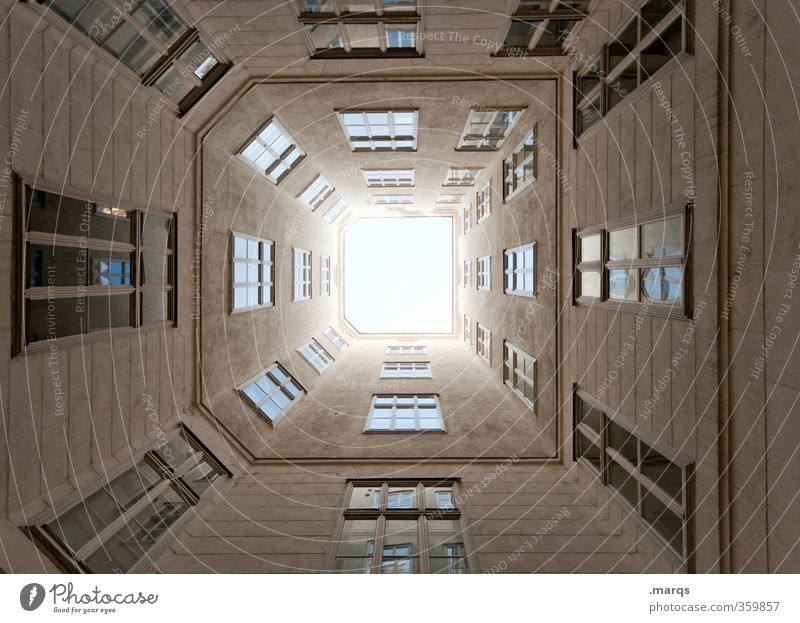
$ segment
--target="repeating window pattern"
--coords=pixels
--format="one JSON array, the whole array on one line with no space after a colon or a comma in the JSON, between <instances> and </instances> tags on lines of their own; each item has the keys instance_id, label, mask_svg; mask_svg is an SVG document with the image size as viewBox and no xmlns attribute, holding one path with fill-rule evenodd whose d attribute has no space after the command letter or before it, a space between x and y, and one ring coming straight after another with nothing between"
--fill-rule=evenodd
<instances>
[{"instance_id":1,"label":"repeating window pattern","mask_svg":"<svg viewBox=\"0 0 800 623\"><path fill-rule=\"evenodd\" d=\"M105 482L99 489L88 495L84 491L69 509L30 527L31 533L39 544L54 555L66 570L73 573L123 573L141 568L149 561L153 547L171 537L177 521L209 494L219 479L228 473L221 463L201 446L187 430L182 430L177 436L147 453L131 468Z\"/></svg>"},{"instance_id":2,"label":"repeating window pattern","mask_svg":"<svg viewBox=\"0 0 800 623\"><path fill-rule=\"evenodd\" d=\"M431 366L429 362L385 362L382 367L381 378L432 378Z\"/></svg>"},{"instance_id":3,"label":"repeating window pattern","mask_svg":"<svg viewBox=\"0 0 800 623\"><path fill-rule=\"evenodd\" d=\"M473 208L472 204L464 208L463 219L463 234L466 235L471 229L473 225Z\"/></svg>"},{"instance_id":4,"label":"repeating window pattern","mask_svg":"<svg viewBox=\"0 0 800 623\"><path fill-rule=\"evenodd\" d=\"M174 243L175 225L173 216L150 209L146 212L47 191L22 183L20 201L23 216L19 263L23 273L20 278L20 348L49 340L167 322L174 318L173 286L175 273Z\"/></svg>"},{"instance_id":5,"label":"repeating window pattern","mask_svg":"<svg viewBox=\"0 0 800 623\"><path fill-rule=\"evenodd\" d=\"M300 20L306 27L309 42L313 55L318 58L339 57L416 56L420 52L419 18L415 0L372 0L352 2L335 1L299 0Z\"/></svg>"},{"instance_id":6,"label":"repeating window pattern","mask_svg":"<svg viewBox=\"0 0 800 623\"><path fill-rule=\"evenodd\" d=\"M294 405L304 392L302 387L280 364L275 363L255 378L249 381L239 389L240 395L253 407L270 422L274 424Z\"/></svg>"},{"instance_id":7,"label":"repeating window pattern","mask_svg":"<svg viewBox=\"0 0 800 623\"><path fill-rule=\"evenodd\" d=\"M691 475L691 467L688 462L680 459L671 451L631 432L632 428L608 408L587 401L588 397L581 393L575 396L575 428L574 433L575 457L599 473L603 483L616 492L621 500L628 504L665 544L686 563L688 558L689 504L687 484Z\"/></svg>"},{"instance_id":8,"label":"repeating window pattern","mask_svg":"<svg viewBox=\"0 0 800 623\"><path fill-rule=\"evenodd\" d=\"M506 294L525 296L533 296L536 290L535 267L535 243L530 244L507 250L504 255L505 289Z\"/></svg>"},{"instance_id":9,"label":"repeating window pattern","mask_svg":"<svg viewBox=\"0 0 800 623\"><path fill-rule=\"evenodd\" d=\"M408 205L414 203L414 195L396 194L384 194L382 195L373 195L373 200L376 205Z\"/></svg>"},{"instance_id":10,"label":"repeating window pattern","mask_svg":"<svg viewBox=\"0 0 800 623\"><path fill-rule=\"evenodd\" d=\"M415 169L370 169L368 170L363 170L363 174L368 187L413 187L415 182Z\"/></svg>"},{"instance_id":11,"label":"repeating window pattern","mask_svg":"<svg viewBox=\"0 0 800 623\"><path fill-rule=\"evenodd\" d=\"M520 144L506 160L504 164L504 195L506 200L510 198L535 180L535 136L532 131Z\"/></svg>"},{"instance_id":12,"label":"repeating window pattern","mask_svg":"<svg viewBox=\"0 0 800 623\"><path fill-rule=\"evenodd\" d=\"M322 296L329 296L331 293L331 257L323 255L320 260L320 277L321 281L320 288Z\"/></svg>"},{"instance_id":13,"label":"repeating window pattern","mask_svg":"<svg viewBox=\"0 0 800 623\"><path fill-rule=\"evenodd\" d=\"M486 219L491 213L491 182L488 182L481 190L476 193L476 204L477 222L479 223Z\"/></svg>"},{"instance_id":14,"label":"repeating window pattern","mask_svg":"<svg viewBox=\"0 0 800 623\"><path fill-rule=\"evenodd\" d=\"M274 304L274 247L273 242L233 232L231 245L232 253L232 309L238 311L272 305Z\"/></svg>"},{"instance_id":15,"label":"repeating window pattern","mask_svg":"<svg viewBox=\"0 0 800 623\"><path fill-rule=\"evenodd\" d=\"M508 386L528 405L532 407L535 399L535 367L536 359L518 347L505 340L504 345L504 383Z\"/></svg>"},{"instance_id":16,"label":"repeating window pattern","mask_svg":"<svg viewBox=\"0 0 800 623\"><path fill-rule=\"evenodd\" d=\"M320 374L334 361L333 358L327 350L322 347L316 339L312 338L309 342L297 350L309 364Z\"/></svg>"},{"instance_id":17,"label":"repeating window pattern","mask_svg":"<svg viewBox=\"0 0 800 623\"><path fill-rule=\"evenodd\" d=\"M579 135L595 124L607 113L680 53L688 50L688 36L685 3L681 0L648 0L603 48L598 56L588 63L577 79L575 98L577 128L575 133Z\"/></svg>"},{"instance_id":18,"label":"repeating window pattern","mask_svg":"<svg viewBox=\"0 0 800 623\"><path fill-rule=\"evenodd\" d=\"M323 333L340 352L344 350L348 347L348 343L332 328L329 328Z\"/></svg>"},{"instance_id":19,"label":"repeating window pattern","mask_svg":"<svg viewBox=\"0 0 800 623\"><path fill-rule=\"evenodd\" d=\"M312 210L316 210L325 200L329 196L333 193L334 189L330 183L321 175L318 175L298 197L299 201L308 207Z\"/></svg>"},{"instance_id":20,"label":"repeating window pattern","mask_svg":"<svg viewBox=\"0 0 800 623\"><path fill-rule=\"evenodd\" d=\"M578 302L592 302L609 301L624 308L639 309L644 305L657 312L685 314L688 306L686 299L686 273L689 233L689 211L686 205L677 204L663 209L644 213L638 218L631 218L611 223L605 228L594 228L577 232L575 236L576 261L575 295Z\"/></svg>"},{"instance_id":21,"label":"repeating window pattern","mask_svg":"<svg viewBox=\"0 0 800 623\"><path fill-rule=\"evenodd\" d=\"M347 111L339 113L339 119L352 150L357 151L416 151L417 142L418 110L376 110L374 111Z\"/></svg>"},{"instance_id":22,"label":"repeating window pattern","mask_svg":"<svg viewBox=\"0 0 800 623\"><path fill-rule=\"evenodd\" d=\"M387 346L385 353L387 355L421 355L426 354L425 346Z\"/></svg>"},{"instance_id":23,"label":"repeating window pattern","mask_svg":"<svg viewBox=\"0 0 800 623\"><path fill-rule=\"evenodd\" d=\"M464 168L450 167L443 184L445 186L473 186L477 177L484 168Z\"/></svg>"},{"instance_id":24,"label":"repeating window pattern","mask_svg":"<svg viewBox=\"0 0 800 623\"><path fill-rule=\"evenodd\" d=\"M459 508L455 481L421 481L353 482L348 490L348 499L332 553L332 572L343 573L468 573L470 568L465 543L465 529Z\"/></svg>"},{"instance_id":25,"label":"repeating window pattern","mask_svg":"<svg viewBox=\"0 0 800 623\"><path fill-rule=\"evenodd\" d=\"M217 82L229 67L218 58L201 38L196 30L188 26L167 0L140 0L136 2L117 0L88 0L82 3L71 0L37 0L63 18L79 31L138 75L144 84L158 90L181 113L185 112Z\"/></svg>"},{"instance_id":26,"label":"repeating window pattern","mask_svg":"<svg viewBox=\"0 0 800 623\"><path fill-rule=\"evenodd\" d=\"M288 132L282 126L277 119L273 117L252 137L248 139L243 147L239 152L243 159L258 170L264 173L269 180L277 185L302 160L305 154Z\"/></svg>"},{"instance_id":27,"label":"repeating window pattern","mask_svg":"<svg viewBox=\"0 0 800 623\"><path fill-rule=\"evenodd\" d=\"M522 109L510 109L476 110L471 110L464 129L458 143L457 149L465 151L497 151L505 140L509 132L521 115Z\"/></svg>"},{"instance_id":28,"label":"repeating window pattern","mask_svg":"<svg viewBox=\"0 0 800 623\"><path fill-rule=\"evenodd\" d=\"M491 365L491 331L479 323L477 324L476 347L476 354L488 364Z\"/></svg>"},{"instance_id":29,"label":"repeating window pattern","mask_svg":"<svg viewBox=\"0 0 800 623\"><path fill-rule=\"evenodd\" d=\"M472 339L472 332L471 319L467 315L463 315L463 331L464 339L467 343L471 343Z\"/></svg>"},{"instance_id":30,"label":"repeating window pattern","mask_svg":"<svg viewBox=\"0 0 800 623\"><path fill-rule=\"evenodd\" d=\"M472 260L467 260L463 262L463 286L470 289L472 282Z\"/></svg>"},{"instance_id":31,"label":"repeating window pattern","mask_svg":"<svg viewBox=\"0 0 800 623\"><path fill-rule=\"evenodd\" d=\"M324 220L329 223L331 223L335 220L347 209L348 205L345 200L340 198L324 215Z\"/></svg>"},{"instance_id":32,"label":"repeating window pattern","mask_svg":"<svg viewBox=\"0 0 800 623\"><path fill-rule=\"evenodd\" d=\"M365 428L365 432L406 432L445 431L444 423L439 403L438 396L431 394L425 395L374 395Z\"/></svg>"},{"instance_id":33,"label":"repeating window pattern","mask_svg":"<svg viewBox=\"0 0 800 623\"><path fill-rule=\"evenodd\" d=\"M530 1L522 0L513 15L502 46L496 55L521 57L533 55L554 56L564 54L563 47L575 25L586 16L590 0L578 0L564 1L556 0Z\"/></svg>"},{"instance_id":34,"label":"repeating window pattern","mask_svg":"<svg viewBox=\"0 0 800 623\"><path fill-rule=\"evenodd\" d=\"M309 299L312 295L312 255L310 251L295 248L293 251L294 257L294 301Z\"/></svg>"},{"instance_id":35,"label":"repeating window pattern","mask_svg":"<svg viewBox=\"0 0 800 623\"><path fill-rule=\"evenodd\" d=\"M491 256L484 256L476 260L477 268L477 289L488 291L491 289Z\"/></svg>"}]
</instances>

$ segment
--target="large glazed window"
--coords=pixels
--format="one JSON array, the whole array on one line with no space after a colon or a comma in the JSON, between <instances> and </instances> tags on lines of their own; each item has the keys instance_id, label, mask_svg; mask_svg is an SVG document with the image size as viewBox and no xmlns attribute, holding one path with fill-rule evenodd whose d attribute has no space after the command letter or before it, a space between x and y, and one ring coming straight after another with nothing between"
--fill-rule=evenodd
<instances>
[{"instance_id":1,"label":"large glazed window","mask_svg":"<svg viewBox=\"0 0 800 623\"><path fill-rule=\"evenodd\" d=\"M330 557L330 571L338 573L469 573L470 565L465 535L465 528L458 502L459 498L455 481L398 481L378 482L356 481L349 483L345 508Z\"/></svg>"},{"instance_id":2,"label":"large glazed window","mask_svg":"<svg viewBox=\"0 0 800 623\"><path fill-rule=\"evenodd\" d=\"M367 151L416 151L417 144L418 110L367 110L363 111L341 111L338 116L342 127L351 148L354 152Z\"/></svg>"},{"instance_id":3,"label":"large glazed window","mask_svg":"<svg viewBox=\"0 0 800 623\"><path fill-rule=\"evenodd\" d=\"M276 423L296 402L305 391L302 387L280 364L275 363L257 376L238 388L239 393L245 400L271 423Z\"/></svg>"},{"instance_id":4,"label":"large glazed window","mask_svg":"<svg viewBox=\"0 0 800 623\"><path fill-rule=\"evenodd\" d=\"M405 432L444 431L445 429L438 397L434 395L374 395L364 432Z\"/></svg>"},{"instance_id":5,"label":"large glazed window","mask_svg":"<svg viewBox=\"0 0 800 623\"><path fill-rule=\"evenodd\" d=\"M253 136L248 139L240 150L239 155L249 164L266 175L269 180L277 185L302 160L305 154L294 139L274 116L266 122Z\"/></svg>"},{"instance_id":6,"label":"large glazed window","mask_svg":"<svg viewBox=\"0 0 800 623\"><path fill-rule=\"evenodd\" d=\"M232 253L232 275L231 279L232 289L231 299L233 311L241 311L274 305L274 242L237 233L232 233L231 249Z\"/></svg>"}]
</instances>

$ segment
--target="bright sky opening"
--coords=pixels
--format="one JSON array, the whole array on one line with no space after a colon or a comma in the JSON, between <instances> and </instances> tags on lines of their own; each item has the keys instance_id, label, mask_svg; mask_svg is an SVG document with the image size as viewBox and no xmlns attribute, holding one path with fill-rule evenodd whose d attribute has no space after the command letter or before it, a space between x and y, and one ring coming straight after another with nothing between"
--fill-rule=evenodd
<instances>
[{"instance_id":1,"label":"bright sky opening","mask_svg":"<svg viewBox=\"0 0 800 623\"><path fill-rule=\"evenodd\" d=\"M452 219L440 217L419 217L415 218L368 218L359 220L347 233L345 239L345 271L344 295L346 317L361 333L452 333L453 300L452 296L453 258Z\"/></svg>"}]
</instances>

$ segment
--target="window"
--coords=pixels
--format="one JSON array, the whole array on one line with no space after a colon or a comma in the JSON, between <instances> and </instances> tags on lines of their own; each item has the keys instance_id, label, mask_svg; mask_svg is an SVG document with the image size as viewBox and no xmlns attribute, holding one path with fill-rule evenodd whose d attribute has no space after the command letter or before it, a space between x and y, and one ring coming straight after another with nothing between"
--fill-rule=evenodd
<instances>
[{"instance_id":1,"label":"window","mask_svg":"<svg viewBox=\"0 0 800 623\"><path fill-rule=\"evenodd\" d=\"M233 232L231 245L232 255L232 272L231 276L232 290L232 310L238 311L274 305L274 244L270 241L257 238Z\"/></svg>"},{"instance_id":2,"label":"window","mask_svg":"<svg viewBox=\"0 0 800 623\"><path fill-rule=\"evenodd\" d=\"M525 296L533 296L536 289L535 266L535 243L526 245L505 251L504 257L505 265L504 269L505 275L505 294Z\"/></svg>"},{"instance_id":3,"label":"window","mask_svg":"<svg viewBox=\"0 0 800 623\"><path fill-rule=\"evenodd\" d=\"M470 113L457 146L457 150L468 151L497 151L520 116L522 108L509 109L473 110Z\"/></svg>"},{"instance_id":4,"label":"window","mask_svg":"<svg viewBox=\"0 0 800 623\"><path fill-rule=\"evenodd\" d=\"M119 0L89 0L83 3L72 0L39 0L116 59L133 71L145 85L155 88L169 101L180 114L184 113L218 81L229 67L216 56L194 28L190 28L167 0L140 0L135 2Z\"/></svg>"},{"instance_id":5,"label":"window","mask_svg":"<svg viewBox=\"0 0 800 623\"><path fill-rule=\"evenodd\" d=\"M425 346L387 346L385 353L387 355L421 355L426 354Z\"/></svg>"},{"instance_id":6,"label":"window","mask_svg":"<svg viewBox=\"0 0 800 623\"><path fill-rule=\"evenodd\" d=\"M471 288L472 280L472 260L467 260L463 262L463 286L467 288Z\"/></svg>"},{"instance_id":7,"label":"window","mask_svg":"<svg viewBox=\"0 0 800 623\"><path fill-rule=\"evenodd\" d=\"M311 283L311 252L304 250L294 248L294 301L308 299L312 296Z\"/></svg>"},{"instance_id":8,"label":"window","mask_svg":"<svg viewBox=\"0 0 800 623\"><path fill-rule=\"evenodd\" d=\"M400 195L396 194L390 195L373 195L373 200L376 205L404 205L413 204L414 200L414 195Z\"/></svg>"},{"instance_id":9,"label":"window","mask_svg":"<svg viewBox=\"0 0 800 623\"><path fill-rule=\"evenodd\" d=\"M491 331L479 323L477 325L476 348L476 354L488 364L491 365Z\"/></svg>"},{"instance_id":10,"label":"window","mask_svg":"<svg viewBox=\"0 0 800 623\"><path fill-rule=\"evenodd\" d=\"M85 198L60 194L21 182L22 244L18 245L19 277L19 299L20 349L54 339L73 336L102 335L115 330L163 323L174 320L175 236L175 217L150 208L147 212Z\"/></svg>"},{"instance_id":11,"label":"window","mask_svg":"<svg viewBox=\"0 0 800 623\"><path fill-rule=\"evenodd\" d=\"M253 136L247 140L239 152L240 156L253 167L265 174L270 181L277 184L302 160L305 154L290 135L274 116Z\"/></svg>"},{"instance_id":12,"label":"window","mask_svg":"<svg viewBox=\"0 0 800 623\"><path fill-rule=\"evenodd\" d=\"M477 259L477 289L488 291L491 289L491 256L485 256Z\"/></svg>"},{"instance_id":13,"label":"window","mask_svg":"<svg viewBox=\"0 0 800 623\"><path fill-rule=\"evenodd\" d=\"M377 57L382 56L402 57L419 56L421 48L421 39L419 31L419 17L415 0L360 0L352 2L340 1L299 0L300 21L304 24L312 54L317 58Z\"/></svg>"},{"instance_id":14,"label":"window","mask_svg":"<svg viewBox=\"0 0 800 623\"><path fill-rule=\"evenodd\" d=\"M465 543L465 527L458 504L457 483L451 480L393 481L353 481L348 485L346 509L331 554L331 571L342 573L469 573L470 566Z\"/></svg>"},{"instance_id":15,"label":"window","mask_svg":"<svg viewBox=\"0 0 800 623\"><path fill-rule=\"evenodd\" d=\"M432 378L431 366L429 362L386 362L383 364L380 378L384 379L393 378Z\"/></svg>"},{"instance_id":16,"label":"window","mask_svg":"<svg viewBox=\"0 0 800 623\"><path fill-rule=\"evenodd\" d=\"M491 182L489 181L481 190L476 193L476 202L477 222L479 223L486 219L491 213Z\"/></svg>"},{"instance_id":17,"label":"window","mask_svg":"<svg viewBox=\"0 0 800 623\"><path fill-rule=\"evenodd\" d=\"M365 428L365 432L409 432L444 431L445 429L437 395L427 395L374 395Z\"/></svg>"},{"instance_id":18,"label":"window","mask_svg":"<svg viewBox=\"0 0 800 623\"><path fill-rule=\"evenodd\" d=\"M332 328L329 328L323 333L340 352L344 350L348 347L348 343Z\"/></svg>"},{"instance_id":19,"label":"window","mask_svg":"<svg viewBox=\"0 0 800 623\"><path fill-rule=\"evenodd\" d=\"M331 292L331 284L330 280L331 266L331 261L329 256L322 255L320 261L320 277L321 281L320 288L322 296L329 296Z\"/></svg>"},{"instance_id":20,"label":"window","mask_svg":"<svg viewBox=\"0 0 800 623\"><path fill-rule=\"evenodd\" d=\"M603 48L597 58L588 63L578 75L574 98L576 126L576 134L580 135L595 123L680 53L688 51L688 34L685 3L681 0L648 0L619 30Z\"/></svg>"},{"instance_id":21,"label":"window","mask_svg":"<svg viewBox=\"0 0 800 623\"><path fill-rule=\"evenodd\" d=\"M483 169L481 168L462 168L450 167L444 182L443 186L470 186L474 185L476 178Z\"/></svg>"},{"instance_id":22,"label":"window","mask_svg":"<svg viewBox=\"0 0 800 623\"><path fill-rule=\"evenodd\" d=\"M92 493L81 490L67 510L56 514L49 512L29 530L38 544L51 553L65 570L72 573L122 573L141 570L159 553L153 549L171 539L180 519L187 517L189 509L208 497L218 479L230 473L187 430L182 429L178 435L150 450L132 467L117 475L103 477L103 484Z\"/></svg>"},{"instance_id":23,"label":"window","mask_svg":"<svg viewBox=\"0 0 800 623\"><path fill-rule=\"evenodd\" d=\"M463 331L464 339L467 343L471 343L472 339L472 334L471 319L467 315L463 315Z\"/></svg>"},{"instance_id":24,"label":"window","mask_svg":"<svg viewBox=\"0 0 800 623\"><path fill-rule=\"evenodd\" d=\"M325 214L323 218L326 222L331 223L342 214L348 205L345 200L340 198Z\"/></svg>"},{"instance_id":25,"label":"window","mask_svg":"<svg viewBox=\"0 0 800 623\"><path fill-rule=\"evenodd\" d=\"M388 110L376 111L344 111L339 113L339 120L353 152L366 151L415 151L417 147L418 110L400 110L394 111Z\"/></svg>"},{"instance_id":26,"label":"window","mask_svg":"<svg viewBox=\"0 0 800 623\"><path fill-rule=\"evenodd\" d=\"M686 271L690 230L690 207L682 203L669 206L608 224L606 228L593 228L575 233L575 300L580 303L604 302L630 311L645 311L665 315L687 315L689 310L686 292Z\"/></svg>"},{"instance_id":27,"label":"window","mask_svg":"<svg viewBox=\"0 0 800 623\"><path fill-rule=\"evenodd\" d=\"M549 0L543 1L530 1L522 0L513 15L502 46L497 52L497 56L506 56L523 57L533 55L555 56L564 54L562 46L569 39L572 30L586 15L590 0L570 1Z\"/></svg>"},{"instance_id":28,"label":"window","mask_svg":"<svg viewBox=\"0 0 800 623\"><path fill-rule=\"evenodd\" d=\"M413 187L415 182L415 169L389 169L385 170L379 169L362 170L368 188L369 187Z\"/></svg>"},{"instance_id":29,"label":"window","mask_svg":"<svg viewBox=\"0 0 800 623\"><path fill-rule=\"evenodd\" d=\"M469 206L465 206L464 210L463 219L463 234L465 235L471 230L473 222L473 207L471 203Z\"/></svg>"},{"instance_id":30,"label":"window","mask_svg":"<svg viewBox=\"0 0 800 623\"><path fill-rule=\"evenodd\" d=\"M526 138L505 161L504 166L504 194L506 201L513 196L535 180L535 141L534 134L532 131Z\"/></svg>"},{"instance_id":31,"label":"window","mask_svg":"<svg viewBox=\"0 0 800 623\"><path fill-rule=\"evenodd\" d=\"M325 200L329 196L333 193L334 189L326 179L322 175L318 175L298 197L299 201L308 207L312 210L316 210Z\"/></svg>"},{"instance_id":32,"label":"window","mask_svg":"<svg viewBox=\"0 0 800 623\"><path fill-rule=\"evenodd\" d=\"M504 372L503 379L505 384L509 387L529 406L533 407L535 396L535 385L534 376L536 359L508 341L504 341Z\"/></svg>"},{"instance_id":33,"label":"window","mask_svg":"<svg viewBox=\"0 0 800 623\"><path fill-rule=\"evenodd\" d=\"M457 205L462 203L464 199L464 194L439 194L437 200L437 204L453 204Z\"/></svg>"},{"instance_id":34,"label":"window","mask_svg":"<svg viewBox=\"0 0 800 623\"><path fill-rule=\"evenodd\" d=\"M636 430L610 409L590 400L588 395L579 392L575 394L574 445L575 459L587 464L600 475L602 482L617 494L618 499L630 507L659 539L686 564L688 556L689 480L691 476L691 465L662 444L653 442L642 433L636 434L630 431Z\"/></svg>"},{"instance_id":35,"label":"window","mask_svg":"<svg viewBox=\"0 0 800 623\"><path fill-rule=\"evenodd\" d=\"M333 362L333 358L328 351L323 348L316 339L312 338L309 342L297 350L309 364L320 374Z\"/></svg>"},{"instance_id":36,"label":"window","mask_svg":"<svg viewBox=\"0 0 800 623\"><path fill-rule=\"evenodd\" d=\"M280 364L276 363L238 389L239 393L245 400L271 423L275 424L296 402L304 392L302 387Z\"/></svg>"}]
</instances>

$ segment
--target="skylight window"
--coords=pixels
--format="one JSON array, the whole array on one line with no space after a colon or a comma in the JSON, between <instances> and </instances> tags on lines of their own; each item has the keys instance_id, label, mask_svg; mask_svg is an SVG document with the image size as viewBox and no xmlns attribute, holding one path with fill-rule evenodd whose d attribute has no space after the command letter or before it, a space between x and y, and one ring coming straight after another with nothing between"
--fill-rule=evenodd
<instances>
[{"instance_id":1,"label":"skylight window","mask_svg":"<svg viewBox=\"0 0 800 623\"><path fill-rule=\"evenodd\" d=\"M253 407L270 422L274 424L294 405L304 392L303 388L297 382L280 364L275 363L263 372L240 387L239 392L246 400Z\"/></svg>"},{"instance_id":2,"label":"skylight window","mask_svg":"<svg viewBox=\"0 0 800 623\"><path fill-rule=\"evenodd\" d=\"M376 432L444 431L445 429L437 395L374 395L373 401L367 421L365 431Z\"/></svg>"},{"instance_id":3,"label":"skylight window","mask_svg":"<svg viewBox=\"0 0 800 623\"><path fill-rule=\"evenodd\" d=\"M325 371L330 364L334 361L329 352L321 346L317 340L312 338L309 342L301 347L298 351L309 364L320 374Z\"/></svg>"},{"instance_id":4,"label":"skylight window","mask_svg":"<svg viewBox=\"0 0 800 623\"><path fill-rule=\"evenodd\" d=\"M522 0L513 15L502 46L496 54L500 56L518 56L541 55L554 56L564 54L562 46L569 36L573 28L586 16L589 0L561 1L557 0L539 1L526 1Z\"/></svg>"},{"instance_id":5,"label":"skylight window","mask_svg":"<svg viewBox=\"0 0 800 623\"><path fill-rule=\"evenodd\" d=\"M417 144L418 110L401 110L399 111L363 111L343 112L339 113L339 119L352 151L416 151Z\"/></svg>"},{"instance_id":6,"label":"skylight window","mask_svg":"<svg viewBox=\"0 0 800 623\"><path fill-rule=\"evenodd\" d=\"M372 169L368 170L363 170L363 174L368 187L413 187L415 182L415 173L414 169Z\"/></svg>"},{"instance_id":7,"label":"skylight window","mask_svg":"<svg viewBox=\"0 0 800 623\"><path fill-rule=\"evenodd\" d=\"M378 205L406 205L414 203L414 195L386 194L381 195L373 195L373 202Z\"/></svg>"},{"instance_id":8,"label":"skylight window","mask_svg":"<svg viewBox=\"0 0 800 623\"><path fill-rule=\"evenodd\" d=\"M348 346L348 344L332 327L324 331L324 334L339 351L344 351Z\"/></svg>"},{"instance_id":9,"label":"skylight window","mask_svg":"<svg viewBox=\"0 0 800 623\"><path fill-rule=\"evenodd\" d=\"M384 362L382 367L381 376L382 379L396 378L432 378L431 366L429 362Z\"/></svg>"},{"instance_id":10,"label":"skylight window","mask_svg":"<svg viewBox=\"0 0 800 623\"><path fill-rule=\"evenodd\" d=\"M445 186L470 186L474 185L476 178L483 169L481 168L459 168L451 167L448 171L447 175L443 184Z\"/></svg>"},{"instance_id":11,"label":"skylight window","mask_svg":"<svg viewBox=\"0 0 800 623\"><path fill-rule=\"evenodd\" d=\"M437 203L442 204L461 204L464 199L464 195L460 194L439 194L437 199Z\"/></svg>"},{"instance_id":12,"label":"skylight window","mask_svg":"<svg viewBox=\"0 0 800 623\"><path fill-rule=\"evenodd\" d=\"M522 108L500 108L494 109L471 110L457 148L463 151L497 151L507 137L509 132L521 115Z\"/></svg>"},{"instance_id":13,"label":"skylight window","mask_svg":"<svg viewBox=\"0 0 800 623\"><path fill-rule=\"evenodd\" d=\"M296 142L277 120L273 117L252 137L245 144L239 153L249 164L265 174L273 183L278 184L302 159L305 155Z\"/></svg>"},{"instance_id":14,"label":"skylight window","mask_svg":"<svg viewBox=\"0 0 800 623\"><path fill-rule=\"evenodd\" d=\"M317 209L334 190L330 183L321 175L318 175L298 197L301 202L312 210Z\"/></svg>"},{"instance_id":15,"label":"skylight window","mask_svg":"<svg viewBox=\"0 0 800 623\"><path fill-rule=\"evenodd\" d=\"M342 214L348 205L344 200L340 198L325 214L323 218L326 222L331 223Z\"/></svg>"}]
</instances>

